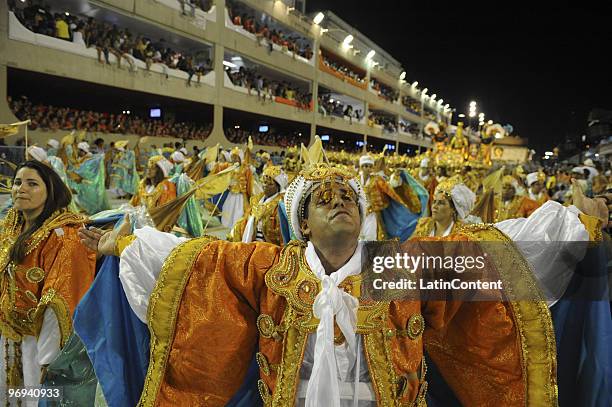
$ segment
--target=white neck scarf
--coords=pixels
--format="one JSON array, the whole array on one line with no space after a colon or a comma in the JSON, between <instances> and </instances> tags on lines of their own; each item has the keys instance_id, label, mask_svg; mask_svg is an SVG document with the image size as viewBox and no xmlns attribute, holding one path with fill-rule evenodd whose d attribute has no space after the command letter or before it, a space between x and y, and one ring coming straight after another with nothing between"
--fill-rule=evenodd
<instances>
[{"instance_id":1,"label":"white neck scarf","mask_svg":"<svg viewBox=\"0 0 612 407\"><path fill-rule=\"evenodd\" d=\"M317 336L315 346L313 367L306 391L305 407L318 407L323 406L340 407L340 396L336 360L334 350L334 317L345 338L349 349L350 365L354 363L358 353L355 329L356 331L358 299L337 287L349 276L356 275L361 272L361 252L362 242L358 243L355 252L348 262L337 271L327 275L312 243L309 241L305 253L306 262L315 275L321 280L322 289L315 299L313 306L314 316L320 320L317 330Z\"/></svg>"}]
</instances>

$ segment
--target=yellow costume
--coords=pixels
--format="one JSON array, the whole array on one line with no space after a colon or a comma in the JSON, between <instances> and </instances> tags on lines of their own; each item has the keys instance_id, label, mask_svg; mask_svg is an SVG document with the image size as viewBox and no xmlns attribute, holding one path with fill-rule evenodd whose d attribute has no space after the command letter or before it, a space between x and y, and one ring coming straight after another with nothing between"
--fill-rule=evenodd
<instances>
[{"instance_id":1,"label":"yellow costume","mask_svg":"<svg viewBox=\"0 0 612 407\"><path fill-rule=\"evenodd\" d=\"M130 201L131 206L145 205L148 211L163 205L175 199L177 195L176 185L172 182L165 178L155 185L152 185L150 180L146 178L140 181L137 192ZM147 167L148 172L155 171L156 167L159 167L165 177L169 175L172 165L162 156L154 156L149 159Z\"/></svg>"},{"instance_id":2,"label":"yellow costume","mask_svg":"<svg viewBox=\"0 0 612 407\"><path fill-rule=\"evenodd\" d=\"M147 207L148 210L161 206L175 199L177 195L175 184L167 179L165 179L154 187L146 183L146 178L140 181L137 194L133 196L129 203L133 206L137 206L143 204Z\"/></svg>"}]
</instances>

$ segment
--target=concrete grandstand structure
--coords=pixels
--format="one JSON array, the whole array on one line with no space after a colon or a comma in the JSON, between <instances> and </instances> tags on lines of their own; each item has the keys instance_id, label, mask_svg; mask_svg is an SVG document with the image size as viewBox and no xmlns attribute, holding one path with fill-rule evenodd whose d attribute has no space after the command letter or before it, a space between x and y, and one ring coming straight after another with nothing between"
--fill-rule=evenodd
<instances>
[{"instance_id":1,"label":"concrete grandstand structure","mask_svg":"<svg viewBox=\"0 0 612 407\"><path fill-rule=\"evenodd\" d=\"M331 12L323 12L325 18L317 25L311 16L307 16L280 1L264 0L216 0L208 11L195 9L188 13L181 12L181 3L176 0L59 0L51 2L51 7L85 17L92 17L147 32L154 38L164 37L174 45L208 54L211 62L210 71L203 74L199 86L185 86L188 73L154 64L147 70L143 61L134 59L134 70L111 68L97 62L96 49L29 31L3 1L0 8L0 123L12 123L18 120L6 103L12 71L24 71L81 81L103 86L168 97L194 103L194 110L206 105L211 112L212 131L205 140L188 140L187 145L205 146L219 143L227 148L232 145L224 132L225 111L247 112L261 117L262 122L280 120L307 125L310 130L310 139L328 129L345 134L355 140L369 144L388 145L403 153L409 147L428 147L432 144L423 134L423 126L431 120L451 122L452 108L429 96L414 83L406 82L404 67L380 47ZM254 67L274 79L291 82L310 97L311 103L299 105L293 100L274 97L274 103L261 103L258 96L231 81L227 73L242 67ZM277 44L269 44L233 21L231 8L237 6L256 15L257 21L285 29L305 43L312 55L309 59ZM333 114L321 106L321 100L341 102L362 116ZM61 138L67 131L54 132L34 130L29 135L33 141L42 143L48 137ZM103 139L110 141L121 139L137 140L140 136L127 134L103 134ZM148 143L161 143L179 140L171 137L151 138ZM21 133L5 140L8 145L22 137ZM88 141L93 141L100 134L87 134Z\"/></svg>"}]
</instances>

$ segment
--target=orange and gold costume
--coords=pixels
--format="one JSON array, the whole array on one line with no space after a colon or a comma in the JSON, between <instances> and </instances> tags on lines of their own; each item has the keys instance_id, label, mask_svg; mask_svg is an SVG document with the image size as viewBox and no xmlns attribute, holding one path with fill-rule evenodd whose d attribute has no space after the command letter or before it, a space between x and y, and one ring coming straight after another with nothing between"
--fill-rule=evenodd
<instances>
[{"instance_id":1,"label":"orange and gold costume","mask_svg":"<svg viewBox=\"0 0 612 407\"><path fill-rule=\"evenodd\" d=\"M306 244L294 240L282 249L267 243L242 244L201 238L188 241L175 248L165 262L150 300L147 319L151 333L151 359L140 402L141 406L199 405L224 406L240 386L255 352L260 371L259 390L265 406L294 406L298 380L309 335L316 331L319 321L313 315L313 303L322 283L308 267L304 254ZM381 302L359 299L356 332L363 336L363 347L377 403L386 406L424 406L427 387L424 353L426 349L461 402L470 406L495 406L556 405L556 367L554 334L547 305L542 301L503 302L401 301ZM494 229L483 226L479 229L471 226L462 230L460 239L476 241L508 241L507 237ZM529 270L518 253L505 253L519 265L514 272L523 289L540 298ZM360 299L362 275L346 277L339 287Z\"/></svg>"},{"instance_id":2,"label":"orange and gold costume","mask_svg":"<svg viewBox=\"0 0 612 407\"><path fill-rule=\"evenodd\" d=\"M411 238L420 237L429 237L431 233L435 230L435 220L431 217L424 217L419 219L415 230ZM459 233L462 227L466 224L458 220L454 222L450 234L455 234Z\"/></svg>"},{"instance_id":3,"label":"orange and gold costume","mask_svg":"<svg viewBox=\"0 0 612 407\"><path fill-rule=\"evenodd\" d=\"M233 193L239 193L243 195L245 204L245 212L247 212L248 206L252 195L253 187L253 175L249 164L241 164L238 170L233 173L232 178L230 185L229 191Z\"/></svg>"},{"instance_id":4,"label":"orange and gold costume","mask_svg":"<svg viewBox=\"0 0 612 407\"><path fill-rule=\"evenodd\" d=\"M394 200L407 208L414 213L419 213L421 210L421 204L418 197L410 187L404 184L394 188L380 175L372 174L363 186L369 205L367 210L368 214L373 213L376 215L377 229L377 240L384 240L389 238L385 228L381 212L389 206L390 200Z\"/></svg>"},{"instance_id":5,"label":"orange and gold costume","mask_svg":"<svg viewBox=\"0 0 612 407\"><path fill-rule=\"evenodd\" d=\"M515 195L511 201L504 202L500 199L497 204L495 210L495 217L494 222L498 222L509 219L518 218L525 218L532 214L535 210L541 206L539 203L525 196L521 196Z\"/></svg>"},{"instance_id":6,"label":"orange and gold costume","mask_svg":"<svg viewBox=\"0 0 612 407\"><path fill-rule=\"evenodd\" d=\"M26 258L19 264L14 264L8 260L11 246L22 230L23 218L16 210L11 209L0 226L1 235L0 250L0 328L2 339L9 339L15 343L20 343L26 335L38 338L43 324L43 316L48 307L53 310L58 322L60 333L60 348L64 346L72 332L72 317L77 304L89 288L94 279L96 255L81 244L77 231L83 224L85 217L66 211L60 211L51 215L37 231L35 231L27 243ZM11 375L12 385L19 386L23 378L23 372L17 372L20 376Z\"/></svg>"},{"instance_id":7,"label":"orange and gold costume","mask_svg":"<svg viewBox=\"0 0 612 407\"><path fill-rule=\"evenodd\" d=\"M137 193L132 198L129 203L133 206L137 206L143 204L147 207L148 210L164 205L164 204L173 200L177 197L176 185L167 179L165 179L155 186L155 187L151 192L147 192L148 186L146 183L146 178L140 181Z\"/></svg>"},{"instance_id":8,"label":"orange and gold costume","mask_svg":"<svg viewBox=\"0 0 612 407\"><path fill-rule=\"evenodd\" d=\"M230 241L237 242L241 242L248 222L249 216L254 216L254 221L256 225L261 221L262 230L265 241L277 245L282 245L283 241L281 231L281 226L278 209L279 202L284 198L284 194L280 193L269 201L264 203L260 203L265 194L261 193L251 198L250 208L250 212L245 214L234 226L230 234ZM255 236L250 240L255 242ZM256 229L252 232L256 233Z\"/></svg>"}]
</instances>

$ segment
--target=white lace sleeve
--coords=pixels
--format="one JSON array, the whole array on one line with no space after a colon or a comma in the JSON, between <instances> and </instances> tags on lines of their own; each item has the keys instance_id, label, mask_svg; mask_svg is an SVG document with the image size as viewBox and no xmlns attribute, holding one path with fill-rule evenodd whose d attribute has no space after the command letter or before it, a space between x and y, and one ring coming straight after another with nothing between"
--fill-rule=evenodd
<instances>
[{"instance_id":1,"label":"white lace sleeve","mask_svg":"<svg viewBox=\"0 0 612 407\"><path fill-rule=\"evenodd\" d=\"M177 237L168 233L161 232L151 227L145 227L135 231L136 240L123 250L120 258L119 277L128 301L133 311L142 322L147 323L146 317L149 299L165 260L175 247L188 239Z\"/></svg>"},{"instance_id":2,"label":"white lace sleeve","mask_svg":"<svg viewBox=\"0 0 612 407\"><path fill-rule=\"evenodd\" d=\"M549 306L553 305L565 292L578 262L582 260L586 251L589 235L586 229L577 216L581 213L575 206L565 207L555 201L548 201L534 212L527 218L510 219L496 224L498 228L512 239L530 264L535 275L547 299Z\"/></svg>"}]
</instances>

